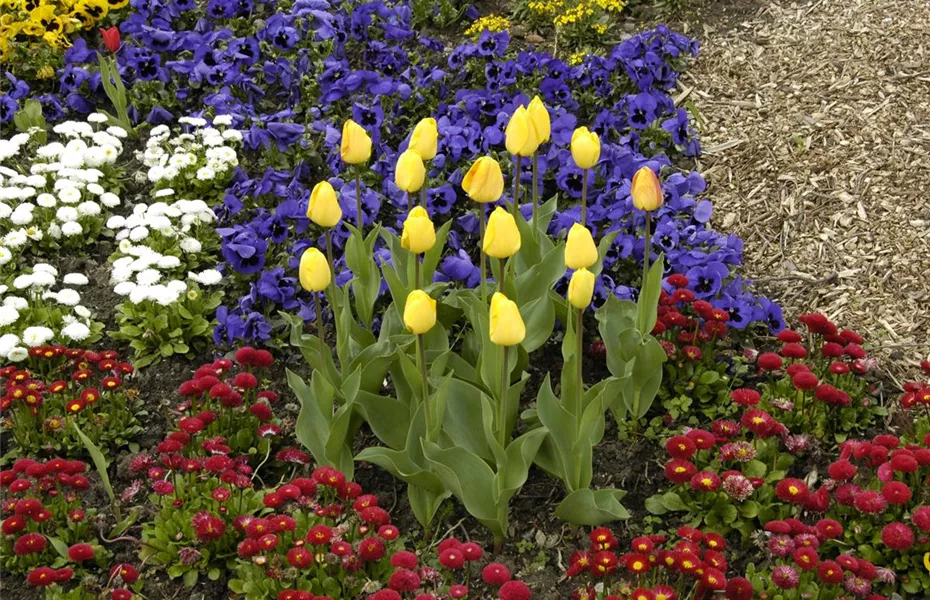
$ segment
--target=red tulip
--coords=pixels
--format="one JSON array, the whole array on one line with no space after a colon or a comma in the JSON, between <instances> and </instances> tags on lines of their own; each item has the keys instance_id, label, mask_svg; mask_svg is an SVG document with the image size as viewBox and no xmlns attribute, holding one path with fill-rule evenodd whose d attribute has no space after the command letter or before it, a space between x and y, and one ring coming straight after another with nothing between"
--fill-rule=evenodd
<instances>
[{"instance_id":1,"label":"red tulip","mask_svg":"<svg viewBox=\"0 0 930 600\"><path fill-rule=\"evenodd\" d=\"M108 50L113 53L117 52L121 45L121 36L118 27L114 26L106 29L102 28L99 30L105 45Z\"/></svg>"}]
</instances>

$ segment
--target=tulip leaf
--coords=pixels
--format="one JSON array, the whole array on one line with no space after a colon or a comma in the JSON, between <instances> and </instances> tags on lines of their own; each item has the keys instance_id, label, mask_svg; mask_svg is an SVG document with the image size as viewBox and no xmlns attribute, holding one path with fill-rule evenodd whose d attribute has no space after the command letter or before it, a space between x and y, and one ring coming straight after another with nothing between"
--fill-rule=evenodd
<instances>
[{"instance_id":1,"label":"tulip leaf","mask_svg":"<svg viewBox=\"0 0 930 600\"><path fill-rule=\"evenodd\" d=\"M494 456L489 446L485 433L485 424L483 418L484 414L493 414L489 398L477 387L466 381L454 377L450 382L449 398L446 404L443 429L453 445L462 447L486 460L494 460Z\"/></svg>"},{"instance_id":2,"label":"tulip leaf","mask_svg":"<svg viewBox=\"0 0 930 600\"><path fill-rule=\"evenodd\" d=\"M630 514L619 501L626 493L621 490L611 489L593 490L585 488L570 493L558 506L555 511L555 516L576 525L595 526L617 520L624 520L630 518Z\"/></svg>"},{"instance_id":3,"label":"tulip leaf","mask_svg":"<svg viewBox=\"0 0 930 600\"><path fill-rule=\"evenodd\" d=\"M356 400L359 411L371 428L376 437L393 449L398 450L404 447L406 439L406 431L410 418L410 410L407 405L396 398L378 395L362 390Z\"/></svg>"},{"instance_id":4,"label":"tulip leaf","mask_svg":"<svg viewBox=\"0 0 930 600\"><path fill-rule=\"evenodd\" d=\"M552 474L562 480L569 489L574 489L573 480L573 470L574 458L572 454L572 450L577 435L575 418L562 404L552 391L550 378L548 373L539 390L537 397L537 414L540 422L549 432L548 444L551 455L547 461L548 465L540 465ZM539 454L536 461L539 463Z\"/></svg>"},{"instance_id":5,"label":"tulip leaf","mask_svg":"<svg viewBox=\"0 0 930 600\"><path fill-rule=\"evenodd\" d=\"M360 372L361 379L359 387L364 390L375 393L381 390L390 366L395 360L398 349L392 341L381 341L369 346L360 352L344 370L349 373Z\"/></svg>"},{"instance_id":6,"label":"tulip leaf","mask_svg":"<svg viewBox=\"0 0 930 600\"><path fill-rule=\"evenodd\" d=\"M607 253L612 246L614 241L619 234L619 230L615 231L609 232L603 236L598 244L598 258L594 265L588 269L597 276L601 273L603 266L603 261Z\"/></svg>"},{"instance_id":7,"label":"tulip leaf","mask_svg":"<svg viewBox=\"0 0 930 600\"><path fill-rule=\"evenodd\" d=\"M444 490L440 492L414 485L407 485L408 500L415 517L424 527L428 526L433 520L437 512L443 501L451 496L451 492Z\"/></svg>"},{"instance_id":8,"label":"tulip leaf","mask_svg":"<svg viewBox=\"0 0 930 600\"><path fill-rule=\"evenodd\" d=\"M302 445L309 450L318 464L338 468L351 478L353 473L351 443L354 439L357 426L352 424L352 404L347 404L336 408L336 389L322 376L320 371L314 371L309 385L297 374L287 368L288 384L300 401L301 407L295 426L295 436ZM352 439L348 439L350 432Z\"/></svg>"},{"instance_id":9,"label":"tulip leaf","mask_svg":"<svg viewBox=\"0 0 930 600\"><path fill-rule=\"evenodd\" d=\"M503 539L505 531L498 518L498 508L499 497L490 491L495 487L495 473L482 458L461 447L454 447L443 449L431 442L423 440L422 444L425 457L431 463L431 467L443 484L464 506L469 513L490 529L497 539Z\"/></svg>"},{"instance_id":10,"label":"tulip leaf","mask_svg":"<svg viewBox=\"0 0 930 600\"><path fill-rule=\"evenodd\" d=\"M424 254L421 266L421 286L425 288L428 284L432 283L435 272L443 253L448 235L453 221L448 219L439 229L436 233L436 241L432 248Z\"/></svg>"},{"instance_id":11,"label":"tulip leaf","mask_svg":"<svg viewBox=\"0 0 930 600\"><path fill-rule=\"evenodd\" d=\"M332 351L326 344L321 342L317 336L304 333L306 323L298 316L280 312L281 317L290 325L290 345L298 347L308 364L316 371L321 372L334 387L340 385L342 378L332 358Z\"/></svg>"},{"instance_id":12,"label":"tulip leaf","mask_svg":"<svg viewBox=\"0 0 930 600\"><path fill-rule=\"evenodd\" d=\"M552 248L539 262L517 276L514 281L516 296L513 300L520 306L544 296L565 273L564 256L564 243Z\"/></svg>"},{"instance_id":13,"label":"tulip leaf","mask_svg":"<svg viewBox=\"0 0 930 600\"><path fill-rule=\"evenodd\" d=\"M105 491L110 501L113 512L117 519L121 518L120 512L108 474L107 470L108 464L103 454L94 442L82 432L76 421L71 421L71 425L90 456L101 479Z\"/></svg>"},{"instance_id":14,"label":"tulip leaf","mask_svg":"<svg viewBox=\"0 0 930 600\"><path fill-rule=\"evenodd\" d=\"M637 303L637 328L643 336L650 335L657 320L657 308L661 290L661 284L664 271L664 255L660 254L656 261L650 267L643 283Z\"/></svg>"},{"instance_id":15,"label":"tulip leaf","mask_svg":"<svg viewBox=\"0 0 930 600\"><path fill-rule=\"evenodd\" d=\"M520 307L520 311L525 323L526 331L526 337L521 344L527 353L531 353L539 348L549 340L555 324L555 308L547 293L540 297L532 300Z\"/></svg>"},{"instance_id":16,"label":"tulip leaf","mask_svg":"<svg viewBox=\"0 0 930 600\"><path fill-rule=\"evenodd\" d=\"M363 323L370 329L373 319L374 305L380 292L381 276L374 259L374 246L379 234L380 227L376 224L366 239L358 229L349 224L345 223L350 232L345 248L345 256L346 262L353 275L351 284L356 306L356 310Z\"/></svg>"}]
</instances>

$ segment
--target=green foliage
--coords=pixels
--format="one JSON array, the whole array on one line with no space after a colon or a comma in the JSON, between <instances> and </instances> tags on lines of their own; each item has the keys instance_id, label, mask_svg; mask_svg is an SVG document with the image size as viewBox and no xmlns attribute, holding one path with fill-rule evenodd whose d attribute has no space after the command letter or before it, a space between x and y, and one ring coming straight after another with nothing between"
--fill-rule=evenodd
<instances>
[{"instance_id":1,"label":"green foliage","mask_svg":"<svg viewBox=\"0 0 930 600\"><path fill-rule=\"evenodd\" d=\"M213 315L223 296L222 292L205 293L195 283L189 283L187 292L176 302L164 306L153 300L144 300L136 304L126 301L117 308L118 331L109 332L111 339L127 341L134 351L134 364L138 369L175 355L191 358L205 349L212 339Z\"/></svg>"},{"instance_id":2,"label":"green foliage","mask_svg":"<svg viewBox=\"0 0 930 600\"><path fill-rule=\"evenodd\" d=\"M79 438L84 445L91 457L111 504L111 508L118 521L121 518L118 504L107 471L108 465L106 460L99 448L81 431L76 422L72 421L71 424Z\"/></svg>"},{"instance_id":3,"label":"green foliage","mask_svg":"<svg viewBox=\"0 0 930 600\"><path fill-rule=\"evenodd\" d=\"M38 143L45 144L48 136L47 131L47 124L42 111L41 103L33 99L29 99L24 102L23 108L16 112L13 119L15 125L18 130L25 133L31 133Z\"/></svg>"},{"instance_id":4,"label":"green foliage","mask_svg":"<svg viewBox=\"0 0 930 600\"><path fill-rule=\"evenodd\" d=\"M98 61L101 77L101 83L108 98L116 111L116 116L102 110L97 109L108 118L110 124L121 128L131 135L136 134L128 114L128 104L126 90L119 73L115 57L105 57L98 53Z\"/></svg>"},{"instance_id":5,"label":"green foliage","mask_svg":"<svg viewBox=\"0 0 930 600\"><path fill-rule=\"evenodd\" d=\"M431 26L441 29L447 28L460 21L470 4L461 0L411 0L412 24L417 30L423 26Z\"/></svg>"}]
</instances>

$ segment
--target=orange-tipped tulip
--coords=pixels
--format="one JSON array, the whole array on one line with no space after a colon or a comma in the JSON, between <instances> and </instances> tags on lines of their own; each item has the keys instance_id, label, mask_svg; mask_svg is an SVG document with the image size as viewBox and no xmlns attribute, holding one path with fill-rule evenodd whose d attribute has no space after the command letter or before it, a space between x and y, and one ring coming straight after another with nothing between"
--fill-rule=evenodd
<instances>
[{"instance_id":1,"label":"orange-tipped tulip","mask_svg":"<svg viewBox=\"0 0 930 600\"><path fill-rule=\"evenodd\" d=\"M655 172L650 168L644 166L635 173L632 181L631 192L634 206L640 210L649 211L653 211L662 206L664 200L663 194L659 180Z\"/></svg>"},{"instance_id":2,"label":"orange-tipped tulip","mask_svg":"<svg viewBox=\"0 0 930 600\"><path fill-rule=\"evenodd\" d=\"M504 181L500 166L493 158L485 156L479 158L472 166L463 178L462 187L472 200L481 203L487 203L496 201L501 197L504 187Z\"/></svg>"}]
</instances>

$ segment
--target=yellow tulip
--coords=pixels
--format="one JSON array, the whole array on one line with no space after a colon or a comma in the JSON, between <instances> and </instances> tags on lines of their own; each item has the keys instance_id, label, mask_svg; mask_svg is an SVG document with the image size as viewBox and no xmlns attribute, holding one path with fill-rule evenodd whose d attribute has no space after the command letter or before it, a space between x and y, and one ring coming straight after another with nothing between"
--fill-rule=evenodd
<instances>
[{"instance_id":1,"label":"yellow tulip","mask_svg":"<svg viewBox=\"0 0 930 600\"><path fill-rule=\"evenodd\" d=\"M600 155L600 142L596 133L590 131L585 127L579 127L573 133L571 141L571 152L574 160L577 166L582 169L588 169L593 167L599 159Z\"/></svg>"},{"instance_id":2,"label":"yellow tulip","mask_svg":"<svg viewBox=\"0 0 930 600\"><path fill-rule=\"evenodd\" d=\"M493 158L485 156L477 159L464 177L462 183L462 187L472 200L481 203L487 203L497 201L503 193L504 181L500 166Z\"/></svg>"},{"instance_id":3,"label":"yellow tulip","mask_svg":"<svg viewBox=\"0 0 930 600\"><path fill-rule=\"evenodd\" d=\"M511 117L505 131L505 144L508 152L515 155L527 157L531 156L536 150L538 146L534 128L531 122L530 116L525 107L521 105L516 110Z\"/></svg>"},{"instance_id":4,"label":"yellow tulip","mask_svg":"<svg viewBox=\"0 0 930 600\"><path fill-rule=\"evenodd\" d=\"M509 258L518 252L521 246L521 237L514 216L499 206L491 213L485 234L483 249L484 253L495 258Z\"/></svg>"},{"instance_id":5,"label":"yellow tulip","mask_svg":"<svg viewBox=\"0 0 930 600\"><path fill-rule=\"evenodd\" d=\"M413 150L408 149L401 154L397 161L395 173L395 183L399 189L409 193L418 191L422 186L424 182L426 173L423 160L419 154Z\"/></svg>"},{"instance_id":6,"label":"yellow tulip","mask_svg":"<svg viewBox=\"0 0 930 600\"><path fill-rule=\"evenodd\" d=\"M317 292L324 290L331 283L332 275L330 266L325 256L316 248L310 248L305 251L301 257L299 268L299 278L301 285L306 291Z\"/></svg>"},{"instance_id":7,"label":"yellow tulip","mask_svg":"<svg viewBox=\"0 0 930 600\"><path fill-rule=\"evenodd\" d=\"M631 186L631 193L634 206L640 210L649 211L653 211L662 206L664 199L660 183L656 174L651 168L644 166L637 171L634 175Z\"/></svg>"},{"instance_id":8,"label":"yellow tulip","mask_svg":"<svg viewBox=\"0 0 930 600\"><path fill-rule=\"evenodd\" d=\"M531 101L527 109L530 119L532 125L536 135L536 140L538 144L545 143L549 141L551 134L551 125L549 112L538 95Z\"/></svg>"},{"instance_id":9,"label":"yellow tulip","mask_svg":"<svg viewBox=\"0 0 930 600\"><path fill-rule=\"evenodd\" d=\"M525 325L516 303L510 300L503 293L497 292L492 297L490 308L490 325L489 336L492 343L501 346L512 346L521 343L525 337Z\"/></svg>"},{"instance_id":10,"label":"yellow tulip","mask_svg":"<svg viewBox=\"0 0 930 600\"><path fill-rule=\"evenodd\" d=\"M341 157L343 161L349 164L363 164L370 158L372 143L367 131L351 119L350 119L345 122L342 133L341 148Z\"/></svg>"},{"instance_id":11,"label":"yellow tulip","mask_svg":"<svg viewBox=\"0 0 930 600\"><path fill-rule=\"evenodd\" d=\"M410 211L404 223L401 240L402 247L416 254L420 254L426 252L432 248L436 241L435 228L425 208L418 206Z\"/></svg>"},{"instance_id":12,"label":"yellow tulip","mask_svg":"<svg viewBox=\"0 0 930 600\"><path fill-rule=\"evenodd\" d=\"M923 563L928 572L930 572L930 552L928 552L924 554Z\"/></svg>"},{"instance_id":13,"label":"yellow tulip","mask_svg":"<svg viewBox=\"0 0 930 600\"><path fill-rule=\"evenodd\" d=\"M567 238L565 250L565 261L566 267L575 270L589 267L595 264L598 258L598 251L593 239L592 235L586 227L576 222L570 229Z\"/></svg>"},{"instance_id":14,"label":"yellow tulip","mask_svg":"<svg viewBox=\"0 0 930 600\"><path fill-rule=\"evenodd\" d=\"M596 276L585 268L580 268L574 272L570 280L567 296L568 300L575 308L582 309L586 308L592 300Z\"/></svg>"},{"instance_id":15,"label":"yellow tulip","mask_svg":"<svg viewBox=\"0 0 930 600\"><path fill-rule=\"evenodd\" d=\"M311 219L316 224L323 227L333 227L338 223L342 216L342 211L337 199L336 193L331 184L327 181L321 181L315 185L311 193L307 213L307 217Z\"/></svg>"},{"instance_id":16,"label":"yellow tulip","mask_svg":"<svg viewBox=\"0 0 930 600\"><path fill-rule=\"evenodd\" d=\"M424 161L432 160L437 153L438 137L437 121L433 118L423 118L415 127L412 133L408 148L418 153Z\"/></svg>"},{"instance_id":17,"label":"yellow tulip","mask_svg":"<svg viewBox=\"0 0 930 600\"><path fill-rule=\"evenodd\" d=\"M403 316L406 329L410 332L416 335L424 334L431 330L436 322L436 310L437 302L433 299L425 292L421 290L412 290L407 297Z\"/></svg>"}]
</instances>

